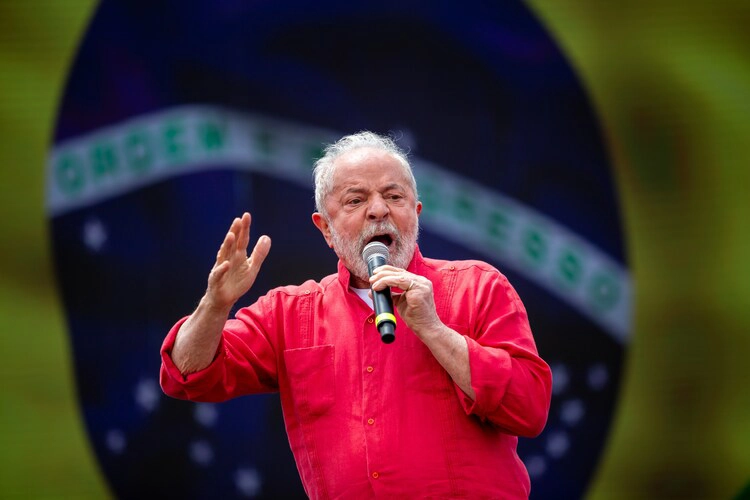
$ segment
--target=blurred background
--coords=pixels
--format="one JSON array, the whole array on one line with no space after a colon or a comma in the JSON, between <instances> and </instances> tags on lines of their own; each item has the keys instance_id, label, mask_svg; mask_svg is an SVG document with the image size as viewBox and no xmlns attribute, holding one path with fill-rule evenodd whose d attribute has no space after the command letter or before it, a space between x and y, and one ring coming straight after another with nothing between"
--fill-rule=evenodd
<instances>
[{"instance_id":1,"label":"blurred background","mask_svg":"<svg viewBox=\"0 0 750 500\"><path fill-rule=\"evenodd\" d=\"M518 449L532 476L532 498L740 498L750 489L750 366L749 203L746 198L750 101L749 6L744 2L629 2L626 8L587 0L493 4L486 2L261 2L24 2L9 0L0 4L0 231L0 336L3 354L0 417L0 498L138 498L152 493L181 498L293 498L302 496L275 395L244 398L220 405L198 405L166 399L158 388L159 345L171 324L195 307L218 244L232 217L248 209L254 216L253 232L274 238L273 253L245 303L271 287L329 275L336 261L308 220L313 208L309 169L322 144L364 128L392 134L411 154L425 207L419 244L426 255L443 258L478 258L489 261L509 277L526 304L541 354L552 365L555 381L549 424L539 439L521 441ZM295 258L304 246L309 263Z\"/></svg>"}]
</instances>

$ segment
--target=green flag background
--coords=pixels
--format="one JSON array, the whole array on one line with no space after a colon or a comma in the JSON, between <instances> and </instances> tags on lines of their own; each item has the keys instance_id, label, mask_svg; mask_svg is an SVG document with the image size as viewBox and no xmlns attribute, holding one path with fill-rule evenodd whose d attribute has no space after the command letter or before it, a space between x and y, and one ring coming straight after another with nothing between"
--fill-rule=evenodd
<instances>
[{"instance_id":1,"label":"green flag background","mask_svg":"<svg viewBox=\"0 0 750 500\"><path fill-rule=\"evenodd\" d=\"M564 50L588 90L602 123L620 196L629 261L635 284L635 322L617 414L603 460L588 495L592 499L631 498L734 498L750 481L750 201L746 193L750 179L750 3L742 0L709 2L665 0L608 3L595 0L530 1L531 6ZM44 209L44 164L67 71L96 2L86 0L60 2L6 0L0 3L0 301L0 399L0 498L107 498L110 494L90 450L76 402L69 346L51 264L47 221Z\"/></svg>"}]
</instances>

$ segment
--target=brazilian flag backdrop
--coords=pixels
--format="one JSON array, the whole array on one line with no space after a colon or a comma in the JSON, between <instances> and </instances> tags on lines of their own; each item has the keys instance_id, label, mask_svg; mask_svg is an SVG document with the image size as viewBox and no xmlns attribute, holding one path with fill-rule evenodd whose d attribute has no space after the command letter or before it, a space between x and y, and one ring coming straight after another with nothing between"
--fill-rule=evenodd
<instances>
[{"instance_id":1,"label":"brazilian flag backdrop","mask_svg":"<svg viewBox=\"0 0 750 500\"><path fill-rule=\"evenodd\" d=\"M542 437L519 443L536 498L730 498L747 495L750 482L750 301L748 168L750 99L750 8L746 2L634 1L623 7L592 1L531 2L492 7L487 2L450 2L428 7L399 2L366 2L344 9L345 2L274 2L57 2L7 0L0 5L0 231L0 336L3 354L0 417L0 498L135 498L153 494L203 497L220 490L225 498L294 497L300 493L273 398L206 406L163 400L154 384L159 338L197 299L216 244L232 215L246 208L263 215L280 256L265 269L264 288L304 278L312 271L285 267L296 246L315 237L307 218L305 167L321 142L361 126L394 131L413 152L425 208L421 245L429 255L490 260L509 276L527 304L543 357L551 362L556 383L550 422ZM325 58L342 39L379 70L360 70L355 60ZM352 18L384 39L356 35L335 22ZM120 142L132 177L116 178ZM289 99L302 89L320 98L300 104ZM194 274L176 289L186 263ZM251 425L265 432L243 435L236 430ZM169 256L177 251L184 260L170 266ZM482 216L492 224L471 229ZM139 271L161 278L138 280ZM333 269L330 255L320 276ZM409 56L420 70L410 73Z\"/></svg>"}]
</instances>

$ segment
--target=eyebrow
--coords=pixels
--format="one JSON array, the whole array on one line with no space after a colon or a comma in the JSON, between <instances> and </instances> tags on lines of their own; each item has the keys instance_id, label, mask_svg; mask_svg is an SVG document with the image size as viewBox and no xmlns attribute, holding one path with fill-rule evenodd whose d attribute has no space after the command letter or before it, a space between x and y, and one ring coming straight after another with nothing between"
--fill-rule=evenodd
<instances>
[{"instance_id":1,"label":"eyebrow","mask_svg":"<svg viewBox=\"0 0 750 500\"><path fill-rule=\"evenodd\" d=\"M356 186L352 186L347 188L343 190L342 194L357 193L364 193L368 191L368 189L361 187ZM401 184L397 183L390 183L383 188L382 191L397 190L404 190L404 188Z\"/></svg>"},{"instance_id":2,"label":"eyebrow","mask_svg":"<svg viewBox=\"0 0 750 500\"><path fill-rule=\"evenodd\" d=\"M392 183L390 184L389 184L385 187L384 191L394 190L404 190L404 188L401 184L397 183Z\"/></svg>"},{"instance_id":3,"label":"eyebrow","mask_svg":"<svg viewBox=\"0 0 750 500\"><path fill-rule=\"evenodd\" d=\"M346 196L350 194L366 194L369 190L365 188L357 186L352 186L344 189L338 196ZM393 190L401 191L402 192L406 192L405 187L399 183L394 182L385 186L382 190L382 192L387 192ZM336 190L334 187L334 191Z\"/></svg>"}]
</instances>

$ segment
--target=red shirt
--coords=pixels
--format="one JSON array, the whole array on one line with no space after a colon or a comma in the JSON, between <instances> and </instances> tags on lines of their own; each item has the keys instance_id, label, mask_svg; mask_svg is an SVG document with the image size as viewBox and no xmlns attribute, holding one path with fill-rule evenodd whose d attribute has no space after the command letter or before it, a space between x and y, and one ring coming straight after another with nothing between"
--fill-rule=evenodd
<instances>
[{"instance_id":1,"label":"red shirt","mask_svg":"<svg viewBox=\"0 0 750 500\"><path fill-rule=\"evenodd\" d=\"M546 422L551 396L551 371L537 354L524 306L505 277L491 266L478 261L444 261L422 258L418 248L408 270L432 280L438 316L445 324L465 336L468 345L472 384L477 400L472 402L457 386L424 345L397 315L396 341L384 345L376 329L373 310L349 289L349 272L339 262L338 273L319 281L273 289L227 322L215 360L203 371L183 376L170 359L170 352L182 320L171 329L162 347L161 385L167 395L188 400L216 402L246 394L279 391L289 440L306 493L311 498L521 498L529 496L530 480L516 452L517 436L533 437L540 433Z\"/></svg>"}]
</instances>

